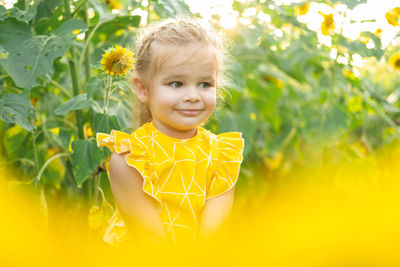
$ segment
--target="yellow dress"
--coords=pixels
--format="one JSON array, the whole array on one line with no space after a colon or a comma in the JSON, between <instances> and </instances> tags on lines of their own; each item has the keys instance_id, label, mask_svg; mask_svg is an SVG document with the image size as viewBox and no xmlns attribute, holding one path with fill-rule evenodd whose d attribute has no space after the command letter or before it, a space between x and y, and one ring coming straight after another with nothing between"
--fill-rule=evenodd
<instances>
[{"instance_id":1,"label":"yellow dress","mask_svg":"<svg viewBox=\"0 0 400 267\"><path fill-rule=\"evenodd\" d=\"M125 157L126 163L140 172L144 180L143 191L158 201L161 208L159 213L170 241L175 244L194 241L196 237L199 217L207 199L216 197L226 192L235 186L243 156L244 141L239 132L232 132L216 135L199 126L195 137L187 139L176 139L165 134L156 129L153 123L148 122L130 134L114 130L109 134L97 133L96 137L98 146L105 146L118 153L128 152ZM116 211L110 220L109 225L102 240L117 246L127 239L128 232L117 207ZM109 175L109 158L107 164L107 172Z\"/></svg>"}]
</instances>

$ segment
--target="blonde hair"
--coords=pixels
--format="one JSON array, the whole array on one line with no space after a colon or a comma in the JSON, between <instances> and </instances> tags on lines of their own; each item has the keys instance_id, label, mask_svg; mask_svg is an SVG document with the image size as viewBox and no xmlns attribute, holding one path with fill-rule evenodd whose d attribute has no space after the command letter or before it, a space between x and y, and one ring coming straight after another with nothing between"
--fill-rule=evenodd
<instances>
[{"instance_id":1,"label":"blonde hair","mask_svg":"<svg viewBox=\"0 0 400 267\"><path fill-rule=\"evenodd\" d=\"M147 91L150 86L152 78L158 71L162 63L161 57L154 57L154 52L151 45L155 42L168 45L180 47L192 44L199 44L211 47L215 52L215 57L217 69L217 102L222 101L222 96L221 92L224 81L224 73L226 69L227 54L227 50L221 38L214 32L206 29L193 19L187 18L180 18L176 19L168 19L148 26L142 29L138 34L135 44L135 54L136 60L133 75L141 80ZM134 124L138 127L147 122L152 120L150 111L146 104L142 103L136 98L134 109Z\"/></svg>"}]
</instances>

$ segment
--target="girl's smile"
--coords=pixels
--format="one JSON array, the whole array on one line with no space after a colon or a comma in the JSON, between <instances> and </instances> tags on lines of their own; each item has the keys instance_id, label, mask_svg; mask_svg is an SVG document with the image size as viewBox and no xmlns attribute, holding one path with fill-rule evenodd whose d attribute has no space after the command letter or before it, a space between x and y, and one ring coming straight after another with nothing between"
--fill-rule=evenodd
<instances>
[{"instance_id":1,"label":"girl's smile","mask_svg":"<svg viewBox=\"0 0 400 267\"><path fill-rule=\"evenodd\" d=\"M192 117L199 115L203 110L201 109L176 109L176 111L177 111L183 115L185 116Z\"/></svg>"}]
</instances>

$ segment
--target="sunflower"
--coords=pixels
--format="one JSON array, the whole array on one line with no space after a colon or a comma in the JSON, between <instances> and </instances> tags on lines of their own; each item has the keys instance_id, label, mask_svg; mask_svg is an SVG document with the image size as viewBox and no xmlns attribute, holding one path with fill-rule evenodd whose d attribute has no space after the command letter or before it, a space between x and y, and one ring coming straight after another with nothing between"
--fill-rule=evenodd
<instances>
[{"instance_id":1,"label":"sunflower","mask_svg":"<svg viewBox=\"0 0 400 267\"><path fill-rule=\"evenodd\" d=\"M400 11L400 7L396 7L388 11L385 15L385 17L388 23L394 26L398 26L399 24Z\"/></svg>"},{"instance_id":2,"label":"sunflower","mask_svg":"<svg viewBox=\"0 0 400 267\"><path fill-rule=\"evenodd\" d=\"M133 52L118 45L107 52L103 56L101 60L101 64L102 66L101 70L105 70L106 74L112 76L115 74L119 76L123 75L133 66L134 60L133 56Z\"/></svg>"},{"instance_id":3,"label":"sunflower","mask_svg":"<svg viewBox=\"0 0 400 267\"><path fill-rule=\"evenodd\" d=\"M335 28L334 23L333 15L332 13L327 15L320 12L320 14L324 17L324 21L322 22L321 29L322 34L329 36Z\"/></svg>"},{"instance_id":4,"label":"sunflower","mask_svg":"<svg viewBox=\"0 0 400 267\"><path fill-rule=\"evenodd\" d=\"M109 6L114 10L114 9L121 10L121 3L119 1L113 0L106 0L105 3Z\"/></svg>"},{"instance_id":5,"label":"sunflower","mask_svg":"<svg viewBox=\"0 0 400 267\"><path fill-rule=\"evenodd\" d=\"M307 14L308 10L309 12L310 5L311 3L309 2L303 5L299 6L298 5L295 9L295 11L298 16L301 16Z\"/></svg>"},{"instance_id":6,"label":"sunflower","mask_svg":"<svg viewBox=\"0 0 400 267\"><path fill-rule=\"evenodd\" d=\"M380 28L379 28L375 31L374 35L375 33L375 36L380 37L381 37L382 33L382 29Z\"/></svg>"},{"instance_id":7,"label":"sunflower","mask_svg":"<svg viewBox=\"0 0 400 267\"><path fill-rule=\"evenodd\" d=\"M400 70L400 53L398 52L396 53L395 53L390 57L389 62L395 70Z\"/></svg>"}]
</instances>

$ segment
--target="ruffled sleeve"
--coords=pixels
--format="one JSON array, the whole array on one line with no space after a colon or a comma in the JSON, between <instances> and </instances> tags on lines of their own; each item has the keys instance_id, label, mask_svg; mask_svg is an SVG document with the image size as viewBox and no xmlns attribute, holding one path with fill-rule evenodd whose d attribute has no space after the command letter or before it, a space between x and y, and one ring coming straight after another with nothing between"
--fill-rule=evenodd
<instances>
[{"instance_id":1,"label":"ruffled sleeve","mask_svg":"<svg viewBox=\"0 0 400 267\"><path fill-rule=\"evenodd\" d=\"M207 191L206 199L214 198L230 190L236 184L238 177L241 163L243 159L243 155L244 141L239 132L230 132L217 135L216 144L216 150L217 159L214 176L212 178Z\"/></svg>"},{"instance_id":2,"label":"ruffled sleeve","mask_svg":"<svg viewBox=\"0 0 400 267\"><path fill-rule=\"evenodd\" d=\"M128 152L125 156L125 160L128 165L136 169L142 176L144 180L143 187L143 191L158 201L162 206L162 201L160 196L158 193L158 179L154 171L152 161L151 153L149 149L150 146L136 132L129 134L120 131L112 130L110 134L101 133L97 133L96 138L98 147L103 146L110 148L111 152L115 151L120 154ZM106 165L108 176L109 174L109 165L111 154Z\"/></svg>"}]
</instances>

